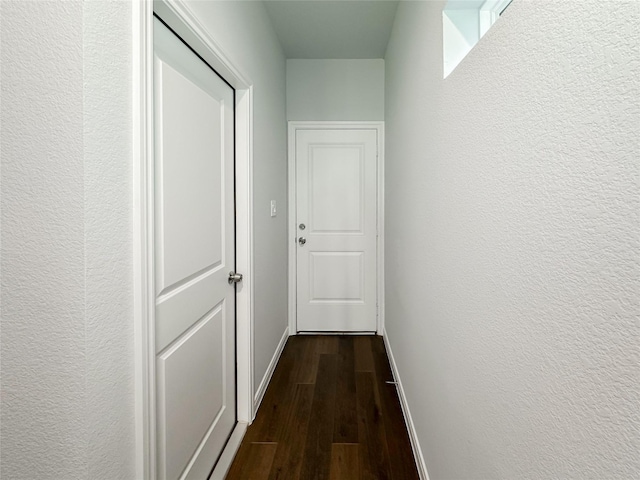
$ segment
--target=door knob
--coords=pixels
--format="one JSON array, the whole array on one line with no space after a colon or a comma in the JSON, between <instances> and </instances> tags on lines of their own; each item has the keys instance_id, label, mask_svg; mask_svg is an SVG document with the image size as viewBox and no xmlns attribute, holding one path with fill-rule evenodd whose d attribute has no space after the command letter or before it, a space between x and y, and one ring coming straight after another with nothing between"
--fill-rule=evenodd
<instances>
[{"instance_id":1,"label":"door knob","mask_svg":"<svg viewBox=\"0 0 640 480\"><path fill-rule=\"evenodd\" d=\"M243 277L243 275L232 271L229 273L228 282L230 284L236 284L241 281L242 281Z\"/></svg>"},{"instance_id":2,"label":"door knob","mask_svg":"<svg viewBox=\"0 0 640 480\"><path fill-rule=\"evenodd\" d=\"M304 237L300 237L298 241L301 246L305 244L306 243L306 239Z\"/></svg>"}]
</instances>

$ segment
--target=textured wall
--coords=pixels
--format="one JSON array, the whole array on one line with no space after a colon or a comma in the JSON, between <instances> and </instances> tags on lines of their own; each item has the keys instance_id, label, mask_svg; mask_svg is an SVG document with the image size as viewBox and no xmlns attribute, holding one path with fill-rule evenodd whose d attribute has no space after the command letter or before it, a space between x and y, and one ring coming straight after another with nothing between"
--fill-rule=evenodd
<instances>
[{"instance_id":1,"label":"textured wall","mask_svg":"<svg viewBox=\"0 0 640 480\"><path fill-rule=\"evenodd\" d=\"M523 478L628 479L640 477L640 134L640 2L615 1L560 2L515 0L498 22L446 80L442 81L441 2L401 2L386 57L386 313L387 329L431 479Z\"/></svg>"},{"instance_id":2,"label":"textured wall","mask_svg":"<svg viewBox=\"0 0 640 480\"><path fill-rule=\"evenodd\" d=\"M131 155L130 4L117 1L14 1L1 1L2 77L1 143L2 153L1 205L2 209L2 300L0 456L0 477L11 479L134 478L133 387L133 329L131 271Z\"/></svg>"},{"instance_id":3,"label":"textured wall","mask_svg":"<svg viewBox=\"0 0 640 480\"><path fill-rule=\"evenodd\" d=\"M84 189L85 325L88 479L134 478L134 339L132 269L132 194L131 93L131 4L120 0L84 0L84 107Z\"/></svg>"},{"instance_id":4,"label":"textured wall","mask_svg":"<svg viewBox=\"0 0 640 480\"><path fill-rule=\"evenodd\" d=\"M369 121L384 120L384 59L332 60L312 60L291 59L287 61L287 120L298 120L325 121L331 120L344 121Z\"/></svg>"},{"instance_id":5,"label":"textured wall","mask_svg":"<svg viewBox=\"0 0 640 480\"><path fill-rule=\"evenodd\" d=\"M86 363L84 309L84 251L82 104L82 2L3 2L1 6L2 74L2 197L2 238L1 437L2 444L0 472L3 478L86 478L88 473L86 464L87 432L84 415L86 400Z\"/></svg>"},{"instance_id":6,"label":"textured wall","mask_svg":"<svg viewBox=\"0 0 640 480\"><path fill-rule=\"evenodd\" d=\"M216 1L212 2L190 1L190 6L226 55L254 83L254 191L255 327L255 354L254 375L255 389L259 386L287 326L287 187L285 94L285 61L282 51L262 3L251 1ZM277 200L278 213L276 217L270 217L270 200Z\"/></svg>"}]
</instances>

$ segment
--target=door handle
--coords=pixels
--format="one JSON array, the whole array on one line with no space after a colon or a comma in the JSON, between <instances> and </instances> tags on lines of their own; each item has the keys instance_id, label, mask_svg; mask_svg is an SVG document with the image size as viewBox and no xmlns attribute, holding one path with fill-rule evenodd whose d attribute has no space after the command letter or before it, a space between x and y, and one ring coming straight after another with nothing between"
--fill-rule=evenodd
<instances>
[{"instance_id":1,"label":"door handle","mask_svg":"<svg viewBox=\"0 0 640 480\"><path fill-rule=\"evenodd\" d=\"M304 237L300 237L298 240L298 242L301 246L305 245L307 240Z\"/></svg>"},{"instance_id":2,"label":"door handle","mask_svg":"<svg viewBox=\"0 0 640 480\"><path fill-rule=\"evenodd\" d=\"M232 271L229 273L228 282L230 284L236 284L241 281L242 281L243 277L243 275Z\"/></svg>"}]
</instances>

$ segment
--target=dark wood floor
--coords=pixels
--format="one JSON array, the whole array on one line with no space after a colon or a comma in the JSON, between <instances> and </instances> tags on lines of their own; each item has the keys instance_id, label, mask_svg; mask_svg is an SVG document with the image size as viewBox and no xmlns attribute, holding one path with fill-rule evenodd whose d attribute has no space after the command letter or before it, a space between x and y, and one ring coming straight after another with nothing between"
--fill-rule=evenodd
<instances>
[{"instance_id":1,"label":"dark wood floor","mask_svg":"<svg viewBox=\"0 0 640 480\"><path fill-rule=\"evenodd\" d=\"M300 479L304 480L325 479L391 479L406 480L419 479L395 387L385 382L393 381L382 338L375 336L295 336L289 338L253 424L249 427L226 479Z\"/></svg>"}]
</instances>

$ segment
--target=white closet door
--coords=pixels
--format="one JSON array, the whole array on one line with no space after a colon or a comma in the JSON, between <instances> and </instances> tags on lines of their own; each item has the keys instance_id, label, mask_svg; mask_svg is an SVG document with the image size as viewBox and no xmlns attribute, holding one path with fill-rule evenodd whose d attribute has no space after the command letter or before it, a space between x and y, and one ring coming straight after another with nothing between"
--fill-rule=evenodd
<instances>
[{"instance_id":1,"label":"white closet door","mask_svg":"<svg viewBox=\"0 0 640 480\"><path fill-rule=\"evenodd\" d=\"M206 478L213 467L236 422L235 351L235 287L228 283L229 272L234 270L235 247L234 230L234 91L163 24L154 19L155 188L155 237L157 433L158 479Z\"/></svg>"}]
</instances>

